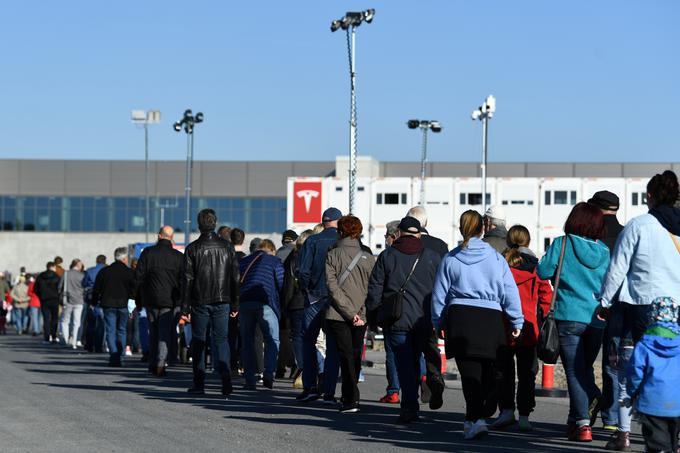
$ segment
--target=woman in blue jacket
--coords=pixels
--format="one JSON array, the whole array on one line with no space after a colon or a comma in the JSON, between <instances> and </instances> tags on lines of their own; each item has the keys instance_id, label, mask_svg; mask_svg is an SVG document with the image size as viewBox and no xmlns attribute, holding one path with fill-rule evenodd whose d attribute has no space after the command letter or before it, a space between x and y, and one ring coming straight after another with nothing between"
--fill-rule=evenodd
<instances>
[{"instance_id":1,"label":"woman in blue jacket","mask_svg":"<svg viewBox=\"0 0 680 453\"><path fill-rule=\"evenodd\" d=\"M494 364L500 346L507 342L503 317L504 311L513 329L512 336L518 338L524 322L518 289L506 260L489 245L481 240L483 225L482 215L470 209L460 217L460 230L464 239L463 243L445 256L438 269L432 295L432 320L436 330L445 332L447 358L455 357L461 377L466 406L464 429L465 439L473 439L483 436L489 431L484 417L492 415L496 408L494 404L489 414L484 413L487 400L494 381Z\"/></svg>"},{"instance_id":2,"label":"woman in blue jacket","mask_svg":"<svg viewBox=\"0 0 680 453\"><path fill-rule=\"evenodd\" d=\"M597 357L601 347L604 322L597 318L596 312L599 305L596 297L609 262L609 249L599 240L603 237L605 226L602 211L595 206L582 202L575 205L566 221L564 228L566 235L555 239L538 265L537 272L540 279L555 279L563 241L566 241L565 251L559 285L556 289L555 312L560 342L560 357L565 370L570 401L570 407L568 419L568 440L586 442L592 441L591 426L597 413L596 409L589 411L590 403L598 407L601 393L595 382L593 364Z\"/></svg>"}]
</instances>

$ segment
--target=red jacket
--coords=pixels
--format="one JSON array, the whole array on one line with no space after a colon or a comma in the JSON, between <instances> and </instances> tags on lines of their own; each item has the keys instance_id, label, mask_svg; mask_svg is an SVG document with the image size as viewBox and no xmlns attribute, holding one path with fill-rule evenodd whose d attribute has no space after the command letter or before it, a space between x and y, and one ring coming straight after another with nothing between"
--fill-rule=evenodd
<instances>
[{"instance_id":1,"label":"red jacket","mask_svg":"<svg viewBox=\"0 0 680 453\"><path fill-rule=\"evenodd\" d=\"M29 304L29 308L40 308L41 304L39 299L37 295L35 294L34 290L35 282L33 281L28 284L28 294L30 297Z\"/></svg>"},{"instance_id":2,"label":"red jacket","mask_svg":"<svg viewBox=\"0 0 680 453\"><path fill-rule=\"evenodd\" d=\"M528 269L522 266L519 268L510 268L518 288L520 297L522 304L522 309L525 321L520 338L517 340L510 340L510 346L533 346L537 344L539 331L537 319L537 307L540 306L544 317L547 314L550 308L553 293L551 285L548 281L539 279L533 265ZM510 326L506 322L506 330L510 333Z\"/></svg>"}]
</instances>

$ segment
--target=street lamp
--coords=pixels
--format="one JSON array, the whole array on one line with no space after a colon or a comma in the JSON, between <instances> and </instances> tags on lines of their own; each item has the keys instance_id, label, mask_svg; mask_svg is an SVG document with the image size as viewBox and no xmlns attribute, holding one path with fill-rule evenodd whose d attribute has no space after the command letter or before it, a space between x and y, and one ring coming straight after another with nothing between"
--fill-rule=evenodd
<instances>
[{"instance_id":1,"label":"street lamp","mask_svg":"<svg viewBox=\"0 0 680 453\"><path fill-rule=\"evenodd\" d=\"M419 205L424 206L425 204L425 181L426 173L427 151L427 137L428 129L435 133L439 133L443 130L441 124L435 120L422 120L412 119L407 121L407 125L409 129L415 129L420 128L423 132L421 155L420 197Z\"/></svg>"},{"instance_id":2,"label":"street lamp","mask_svg":"<svg viewBox=\"0 0 680 453\"><path fill-rule=\"evenodd\" d=\"M351 90L350 113L350 132L349 155L349 212L354 214L355 208L357 165L357 119L356 96L356 61L355 57L356 41L356 28L360 26L363 22L372 23L375 13L375 9L369 9L362 12L347 12L345 16L338 20L334 20L331 24L331 33L341 29L346 32L350 74Z\"/></svg>"},{"instance_id":3,"label":"street lamp","mask_svg":"<svg viewBox=\"0 0 680 453\"><path fill-rule=\"evenodd\" d=\"M492 118L496 109L496 99L491 95L489 95L481 106L472 112L471 117L473 121L478 120L482 121L482 135L482 159L481 163L482 183L482 213L485 213L487 208L486 195L487 160L488 150L488 120Z\"/></svg>"},{"instance_id":4,"label":"street lamp","mask_svg":"<svg viewBox=\"0 0 680 453\"><path fill-rule=\"evenodd\" d=\"M148 111L142 110L133 110L131 113L131 119L134 124L139 125L143 125L145 138L145 223L145 242L148 243L149 239L150 212L149 201L149 158L148 135L148 126L151 124L159 124L161 117L161 113L157 110L152 110Z\"/></svg>"},{"instance_id":5,"label":"street lamp","mask_svg":"<svg viewBox=\"0 0 680 453\"><path fill-rule=\"evenodd\" d=\"M183 129L187 135L187 156L185 182L185 203L186 207L185 228L185 246L189 244L190 240L191 226L191 183L193 162L194 128L196 124L203 122L204 118L203 113L199 112L193 115L191 108L184 111L182 119L174 123L173 128L176 132L181 132Z\"/></svg>"}]
</instances>

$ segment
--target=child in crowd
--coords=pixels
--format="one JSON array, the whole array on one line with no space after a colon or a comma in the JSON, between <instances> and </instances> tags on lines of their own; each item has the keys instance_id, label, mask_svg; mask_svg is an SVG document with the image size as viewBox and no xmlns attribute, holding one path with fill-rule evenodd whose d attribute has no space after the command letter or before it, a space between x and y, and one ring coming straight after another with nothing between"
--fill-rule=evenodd
<instances>
[{"instance_id":1,"label":"child in crowd","mask_svg":"<svg viewBox=\"0 0 680 453\"><path fill-rule=\"evenodd\" d=\"M654 299L650 308L650 324L642 338L636 345L627 370L627 389L640 415L642 430L648 452L676 452L678 445L678 433L680 429L680 327L678 323L680 308L678 302L668 297Z\"/></svg>"}]
</instances>

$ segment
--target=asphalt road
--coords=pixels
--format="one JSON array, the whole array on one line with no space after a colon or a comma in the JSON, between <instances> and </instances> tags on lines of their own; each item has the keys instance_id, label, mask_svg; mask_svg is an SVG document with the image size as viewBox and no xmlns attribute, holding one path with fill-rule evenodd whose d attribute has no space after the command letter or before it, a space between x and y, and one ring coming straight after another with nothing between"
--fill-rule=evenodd
<instances>
[{"instance_id":1,"label":"asphalt road","mask_svg":"<svg viewBox=\"0 0 680 453\"><path fill-rule=\"evenodd\" d=\"M150 376L137 357L127 361L123 369L106 368L106 356L44 346L34 337L9 335L0 337L0 452L178 452L197 451L260 452L395 452L424 450L430 451L479 452L561 452L602 451L608 435L600 429L594 429L595 441L591 444L577 444L566 441L563 435L568 403L565 399L540 399L532 418L535 430L527 435L512 429L502 432L493 432L483 440L467 441L462 440L463 398L458 382L446 390L444 408L434 413L424 406L421 422L407 426L396 425L398 408L374 402L382 395L385 386L384 369L367 369L367 381L361 385L362 411L356 414L341 414L316 402L308 405L295 404L294 397L297 392L288 380L278 381L274 390L240 391L241 379L235 381L237 391L227 400L219 395L218 380L213 378L207 387L208 393L202 397L189 396L185 391L191 380L191 368L183 367L170 370L168 377L161 379ZM636 427L634 451L644 451L642 440Z\"/></svg>"}]
</instances>

